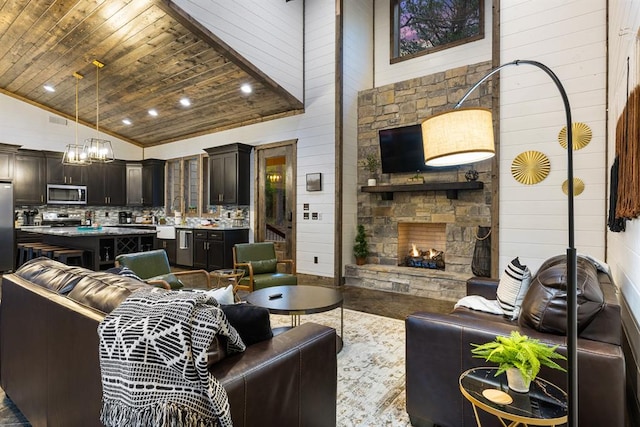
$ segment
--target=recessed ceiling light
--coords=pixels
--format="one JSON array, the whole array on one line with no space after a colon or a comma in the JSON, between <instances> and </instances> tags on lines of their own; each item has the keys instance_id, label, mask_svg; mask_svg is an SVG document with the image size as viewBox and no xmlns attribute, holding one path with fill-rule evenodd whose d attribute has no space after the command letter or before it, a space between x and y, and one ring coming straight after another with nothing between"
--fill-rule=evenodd
<instances>
[{"instance_id":1,"label":"recessed ceiling light","mask_svg":"<svg viewBox=\"0 0 640 427\"><path fill-rule=\"evenodd\" d=\"M43 86L46 91L51 92L55 92L55 88L51 85L47 84Z\"/></svg>"},{"instance_id":2,"label":"recessed ceiling light","mask_svg":"<svg viewBox=\"0 0 640 427\"><path fill-rule=\"evenodd\" d=\"M158 117L158 113L155 109L151 109L148 111L149 115L156 117L157 115Z\"/></svg>"},{"instance_id":3,"label":"recessed ceiling light","mask_svg":"<svg viewBox=\"0 0 640 427\"><path fill-rule=\"evenodd\" d=\"M243 93L248 94L252 92L252 88L251 85L247 84L243 84L240 89Z\"/></svg>"},{"instance_id":4,"label":"recessed ceiling light","mask_svg":"<svg viewBox=\"0 0 640 427\"><path fill-rule=\"evenodd\" d=\"M123 123L126 125L131 125L132 123L130 119L123 119L122 122Z\"/></svg>"},{"instance_id":5,"label":"recessed ceiling light","mask_svg":"<svg viewBox=\"0 0 640 427\"><path fill-rule=\"evenodd\" d=\"M180 100L180 104L183 106L187 107L191 105L191 103L189 99L187 98L183 98L181 99Z\"/></svg>"}]
</instances>

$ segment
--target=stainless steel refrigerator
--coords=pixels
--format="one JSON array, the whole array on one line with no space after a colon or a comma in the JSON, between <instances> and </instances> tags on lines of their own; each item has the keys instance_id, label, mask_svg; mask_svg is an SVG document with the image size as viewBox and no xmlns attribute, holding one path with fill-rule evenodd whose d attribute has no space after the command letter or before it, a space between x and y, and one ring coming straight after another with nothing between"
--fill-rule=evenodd
<instances>
[{"instance_id":1,"label":"stainless steel refrigerator","mask_svg":"<svg viewBox=\"0 0 640 427\"><path fill-rule=\"evenodd\" d=\"M13 186L11 182L0 182L0 243L4 249L0 251L0 272L5 272L13 270L13 266L15 257L14 252L15 248L14 235L14 207Z\"/></svg>"}]
</instances>

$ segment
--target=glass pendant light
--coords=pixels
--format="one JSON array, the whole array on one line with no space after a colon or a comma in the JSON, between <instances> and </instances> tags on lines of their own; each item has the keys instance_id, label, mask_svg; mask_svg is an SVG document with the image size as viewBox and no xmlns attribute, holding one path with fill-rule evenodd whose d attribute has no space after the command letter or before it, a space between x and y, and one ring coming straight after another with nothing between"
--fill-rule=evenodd
<instances>
[{"instance_id":1,"label":"glass pendant light","mask_svg":"<svg viewBox=\"0 0 640 427\"><path fill-rule=\"evenodd\" d=\"M73 75L76 79L75 108L75 143L67 145L62 158L62 163L66 165L83 166L91 164L87 144L82 145L78 144L78 120L79 122L78 113L78 92L79 80L84 77L76 71Z\"/></svg>"},{"instance_id":2,"label":"glass pendant light","mask_svg":"<svg viewBox=\"0 0 640 427\"><path fill-rule=\"evenodd\" d=\"M93 63L96 67L96 137L85 140L85 144L88 146L90 161L97 163L106 163L111 162L115 159L112 146L111 141L100 138L99 127L99 70L105 65L98 60L94 60Z\"/></svg>"}]
</instances>

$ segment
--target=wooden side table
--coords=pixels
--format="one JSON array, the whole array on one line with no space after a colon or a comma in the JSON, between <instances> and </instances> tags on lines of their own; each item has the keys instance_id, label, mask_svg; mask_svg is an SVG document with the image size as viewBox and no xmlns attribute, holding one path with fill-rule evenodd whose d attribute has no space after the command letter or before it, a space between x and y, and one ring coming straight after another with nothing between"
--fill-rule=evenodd
<instances>
[{"instance_id":1,"label":"wooden side table","mask_svg":"<svg viewBox=\"0 0 640 427\"><path fill-rule=\"evenodd\" d=\"M496 416L505 427L528 426L557 426L567 422L567 396L565 392L550 382L537 378L531 382L529 393L520 393L510 390L507 384L506 375L502 374L496 377L497 368L487 367L469 369L460 375L459 382L460 390L464 397L471 402L478 427L481 427L477 408Z\"/></svg>"},{"instance_id":2,"label":"wooden side table","mask_svg":"<svg viewBox=\"0 0 640 427\"><path fill-rule=\"evenodd\" d=\"M216 287L218 288L225 287L230 284L234 285L233 286L233 292L236 296L237 289L241 280L245 274L245 270L241 269L223 269L219 270L214 270L209 273L212 278L216 279Z\"/></svg>"}]
</instances>

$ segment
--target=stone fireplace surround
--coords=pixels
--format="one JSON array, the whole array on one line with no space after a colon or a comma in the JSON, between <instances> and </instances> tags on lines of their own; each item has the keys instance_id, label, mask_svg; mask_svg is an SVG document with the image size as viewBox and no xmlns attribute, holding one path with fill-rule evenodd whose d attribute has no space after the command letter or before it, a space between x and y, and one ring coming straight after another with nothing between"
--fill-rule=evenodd
<instances>
[{"instance_id":1,"label":"stone fireplace surround","mask_svg":"<svg viewBox=\"0 0 640 427\"><path fill-rule=\"evenodd\" d=\"M461 167L453 170L420 173L426 183L465 181L464 173L473 167L479 172L478 180L484 183L483 189L458 191L458 198L448 198L445 191L409 191L395 192L390 200L379 193L362 192L360 186L366 186L368 176L364 170L358 170L358 222L364 225L369 244L370 254L364 266L349 265L345 266L345 283L349 285L451 301L456 301L466 294L465 281L472 276L471 264L478 226L489 226L491 222L491 160ZM358 106L358 154L359 162L372 152L379 157L378 130L419 123L432 114L452 108L469 87L483 76L491 67L488 61L360 92ZM437 224L443 231L444 247L438 247L441 243L418 242L420 249L436 249L445 251L445 271L400 266L404 261L406 246L416 232L410 232L408 237L403 235L406 224ZM466 101L465 106L481 106L491 108L491 83L484 85ZM414 174L384 174L378 177L378 185L406 184Z\"/></svg>"}]
</instances>

